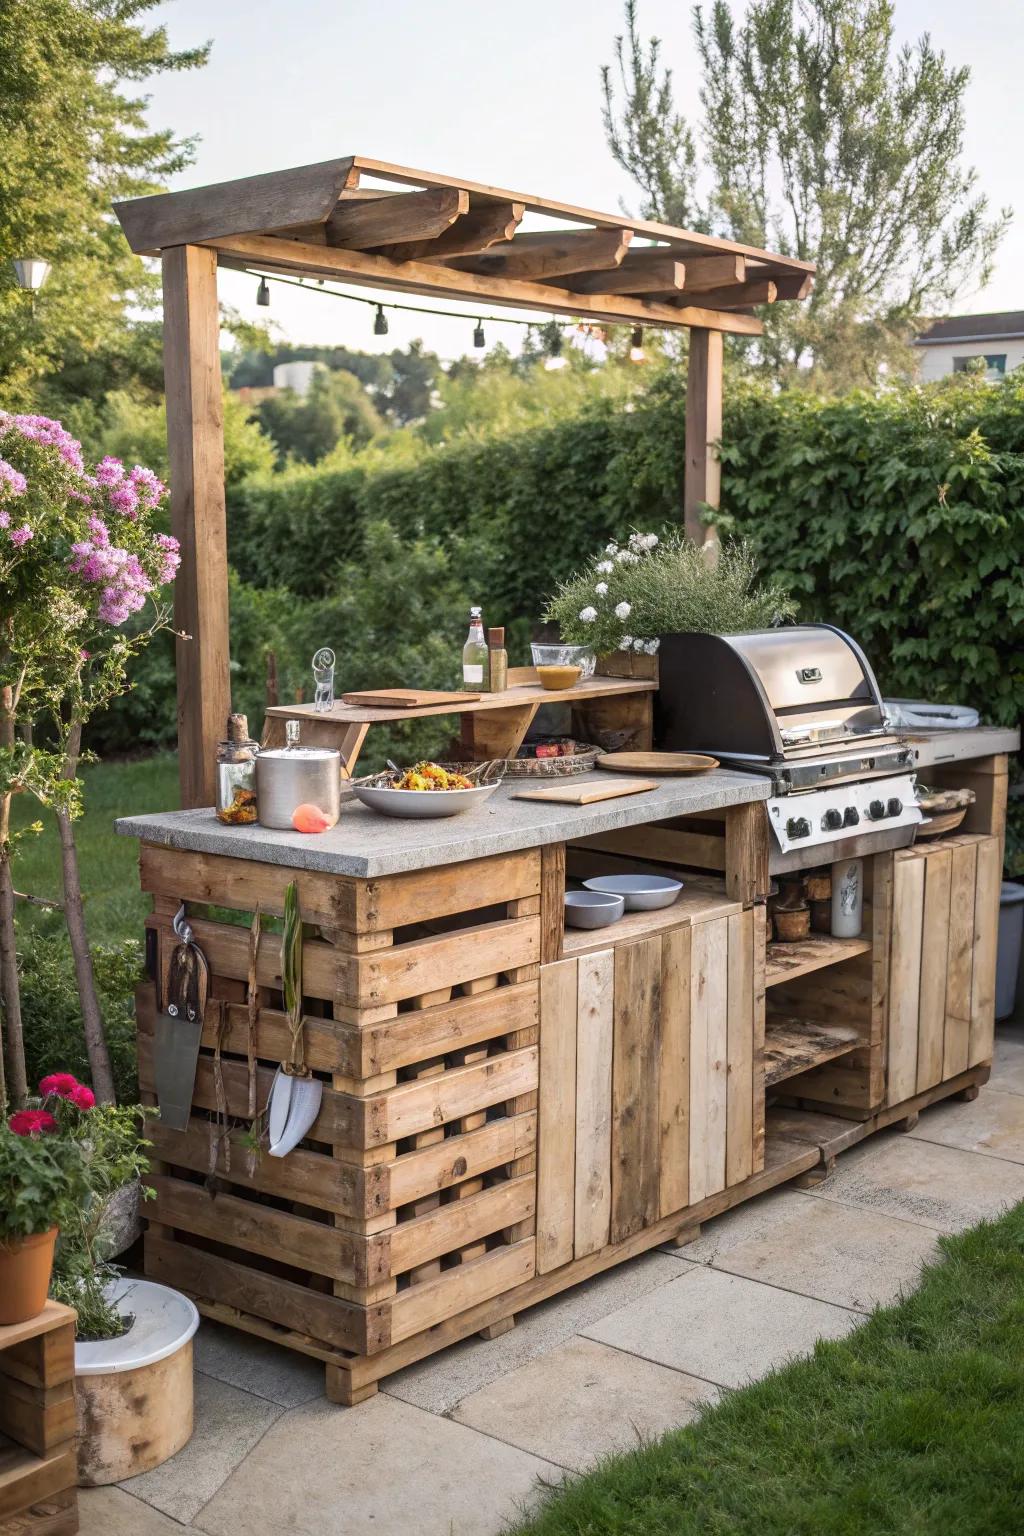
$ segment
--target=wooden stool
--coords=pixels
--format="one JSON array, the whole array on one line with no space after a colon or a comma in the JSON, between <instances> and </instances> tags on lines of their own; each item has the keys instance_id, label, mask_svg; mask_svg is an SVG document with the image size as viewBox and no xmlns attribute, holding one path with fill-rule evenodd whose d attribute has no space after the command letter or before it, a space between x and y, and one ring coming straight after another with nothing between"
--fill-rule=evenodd
<instances>
[{"instance_id":1,"label":"wooden stool","mask_svg":"<svg viewBox=\"0 0 1024 1536\"><path fill-rule=\"evenodd\" d=\"M76 1315L73 1310L50 1300L41 1314L26 1323L0 1327L0 1536L70 1536L79 1531L77 1477L74 1340Z\"/></svg>"}]
</instances>

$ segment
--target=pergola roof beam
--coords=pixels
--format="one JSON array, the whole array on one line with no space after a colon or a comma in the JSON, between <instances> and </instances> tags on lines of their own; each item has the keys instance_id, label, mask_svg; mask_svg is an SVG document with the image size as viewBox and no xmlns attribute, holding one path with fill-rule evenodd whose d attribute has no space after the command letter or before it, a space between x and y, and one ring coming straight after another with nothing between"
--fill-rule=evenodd
<instances>
[{"instance_id":1,"label":"pergola roof beam","mask_svg":"<svg viewBox=\"0 0 1024 1536\"><path fill-rule=\"evenodd\" d=\"M625 255L632 237L632 230L619 228L584 231L544 232L538 236L518 235L504 249L487 252L477 257L456 258L451 264L453 270L462 270L495 277L534 281L617 266Z\"/></svg>"},{"instance_id":2,"label":"pergola roof beam","mask_svg":"<svg viewBox=\"0 0 1024 1536\"><path fill-rule=\"evenodd\" d=\"M593 294L620 294L640 296L650 294L661 294L681 290L685 287L686 265L669 253L658 252L656 260L634 266L632 258L636 254L647 254L629 252L618 267L610 270L579 274L570 284L576 291Z\"/></svg>"},{"instance_id":3,"label":"pergola roof beam","mask_svg":"<svg viewBox=\"0 0 1024 1536\"><path fill-rule=\"evenodd\" d=\"M452 256L475 255L487 251L496 244L511 241L524 215L525 206L522 202L502 203L484 202L480 207L471 195L469 210L437 237L398 245L381 245L374 248L374 254L397 260L415 260L442 261Z\"/></svg>"},{"instance_id":4,"label":"pergola roof beam","mask_svg":"<svg viewBox=\"0 0 1024 1536\"><path fill-rule=\"evenodd\" d=\"M446 187L389 196L385 194L374 200L340 200L325 223L326 242L329 246L363 250L384 244L420 241L437 238L469 210L469 194L461 188Z\"/></svg>"}]
</instances>

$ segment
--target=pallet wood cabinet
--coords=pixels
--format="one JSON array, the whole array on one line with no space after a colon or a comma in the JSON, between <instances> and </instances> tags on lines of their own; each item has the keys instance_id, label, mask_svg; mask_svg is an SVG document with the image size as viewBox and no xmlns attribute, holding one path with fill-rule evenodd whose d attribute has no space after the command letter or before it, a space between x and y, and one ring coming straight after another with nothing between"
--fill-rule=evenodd
<instances>
[{"instance_id":1,"label":"pallet wood cabinet","mask_svg":"<svg viewBox=\"0 0 1024 1536\"><path fill-rule=\"evenodd\" d=\"M79 1529L77 1494L77 1426L74 1390L75 1312L51 1300L39 1316L24 1323L0 1328L0 1536L73 1536Z\"/></svg>"}]
</instances>

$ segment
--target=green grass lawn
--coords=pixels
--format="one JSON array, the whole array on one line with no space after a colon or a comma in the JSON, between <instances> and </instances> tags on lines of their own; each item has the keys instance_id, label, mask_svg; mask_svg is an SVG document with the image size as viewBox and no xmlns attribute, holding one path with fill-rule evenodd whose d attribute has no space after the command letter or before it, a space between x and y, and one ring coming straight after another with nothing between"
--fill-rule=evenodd
<instances>
[{"instance_id":1,"label":"green grass lawn","mask_svg":"<svg viewBox=\"0 0 1024 1536\"><path fill-rule=\"evenodd\" d=\"M176 809L179 803L176 755L162 754L148 759L92 764L83 769L85 813L75 825L90 941L94 943L114 943L126 937L142 938L142 925L151 903L139 892L137 840L117 836L112 825L118 816ZM40 896L59 899L61 892L59 843L53 818L23 795L15 800L15 826L41 819L44 829L38 836L28 836L20 842L14 866L15 888ZM61 921L58 914L48 915L19 903L19 922L50 930Z\"/></svg>"},{"instance_id":2,"label":"green grass lawn","mask_svg":"<svg viewBox=\"0 0 1024 1536\"><path fill-rule=\"evenodd\" d=\"M920 1288L896 1306L880 1310L846 1340L819 1343L813 1356L786 1367L750 1387L729 1394L691 1426L609 1461L592 1473L551 1493L538 1515L515 1527L516 1536L761 1536L993 1536L1024 1531L1024 1204L995 1221L942 1241L943 1258L926 1269Z\"/></svg>"}]
</instances>

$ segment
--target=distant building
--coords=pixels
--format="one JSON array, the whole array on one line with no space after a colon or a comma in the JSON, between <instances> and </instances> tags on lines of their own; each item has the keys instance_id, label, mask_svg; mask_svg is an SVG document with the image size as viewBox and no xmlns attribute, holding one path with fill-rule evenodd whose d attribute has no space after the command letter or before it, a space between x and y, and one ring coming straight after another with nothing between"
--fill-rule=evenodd
<instances>
[{"instance_id":1,"label":"distant building","mask_svg":"<svg viewBox=\"0 0 1024 1536\"><path fill-rule=\"evenodd\" d=\"M984 360L986 378L997 380L1024 363L1024 311L959 316L938 320L916 338L913 345L921 350L920 375L922 381L929 381L976 367L976 360Z\"/></svg>"},{"instance_id":2,"label":"distant building","mask_svg":"<svg viewBox=\"0 0 1024 1536\"><path fill-rule=\"evenodd\" d=\"M313 361L291 361L274 366L273 381L276 390L289 389L303 399L308 393L315 374L323 365Z\"/></svg>"}]
</instances>

